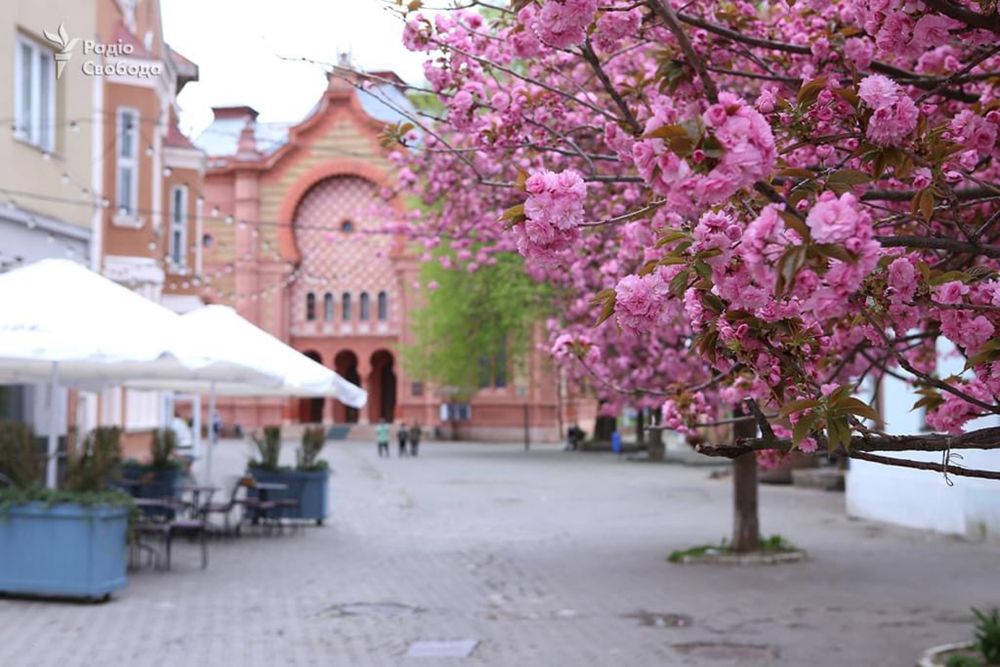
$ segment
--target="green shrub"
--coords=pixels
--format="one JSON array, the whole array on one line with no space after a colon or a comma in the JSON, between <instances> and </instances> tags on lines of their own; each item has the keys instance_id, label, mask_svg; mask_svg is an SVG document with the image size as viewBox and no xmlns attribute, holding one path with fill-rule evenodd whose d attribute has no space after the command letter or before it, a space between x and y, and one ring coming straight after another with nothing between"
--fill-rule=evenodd
<instances>
[{"instance_id":1,"label":"green shrub","mask_svg":"<svg viewBox=\"0 0 1000 667\"><path fill-rule=\"evenodd\" d=\"M945 667L982 667L982 664L976 659L972 657L964 655L953 655L948 658L945 664Z\"/></svg>"},{"instance_id":2,"label":"green shrub","mask_svg":"<svg viewBox=\"0 0 1000 667\"><path fill-rule=\"evenodd\" d=\"M263 428L263 435L253 434L251 437L256 447L259 458L251 461L250 466L273 471L279 469L279 464L281 444L281 431L279 426L268 426Z\"/></svg>"},{"instance_id":3,"label":"green shrub","mask_svg":"<svg viewBox=\"0 0 1000 667\"><path fill-rule=\"evenodd\" d=\"M87 434L75 453L70 456L66 479L64 485L65 490L78 493L98 493L106 490L110 481L118 477L121 463L121 429L117 427L99 427Z\"/></svg>"},{"instance_id":4,"label":"green shrub","mask_svg":"<svg viewBox=\"0 0 1000 667\"><path fill-rule=\"evenodd\" d=\"M179 467L180 462L173 458L177 448L177 434L172 428L153 430L150 450L151 456L150 468L156 471Z\"/></svg>"},{"instance_id":5,"label":"green shrub","mask_svg":"<svg viewBox=\"0 0 1000 667\"><path fill-rule=\"evenodd\" d=\"M326 439L325 431L323 427L306 428L302 436L301 445L297 453L297 469L307 471L319 471L328 469L328 463L324 460L318 458L325 445Z\"/></svg>"},{"instance_id":6,"label":"green shrub","mask_svg":"<svg viewBox=\"0 0 1000 667\"><path fill-rule=\"evenodd\" d=\"M1000 611L996 607L986 613L974 608L972 610L977 620L975 631L975 649L979 651L985 660L987 665L1000 665Z\"/></svg>"},{"instance_id":7,"label":"green shrub","mask_svg":"<svg viewBox=\"0 0 1000 667\"><path fill-rule=\"evenodd\" d=\"M41 485L45 467L45 458L42 454L35 436L30 426L20 422L0 421L0 474L14 487L24 489Z\"/></svg>"}]
</instances>

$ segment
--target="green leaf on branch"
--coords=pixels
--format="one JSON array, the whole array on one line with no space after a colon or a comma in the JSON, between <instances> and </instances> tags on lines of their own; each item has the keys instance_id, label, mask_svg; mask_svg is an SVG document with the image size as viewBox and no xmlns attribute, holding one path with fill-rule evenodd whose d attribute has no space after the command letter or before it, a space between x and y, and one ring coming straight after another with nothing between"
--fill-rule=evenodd
<instances>
[{"instance_id":1,"label":"green leaf on branch","mask_svg":"<svg viewBox=\"0 0 1000 667\"><path fill-rule=\"evenodd\" d=\"M855 186L865 184L871 182L871 177L861 171L854 169L841 169L830 174L827 180L827 186L839 195L851 190Z\"/></svg>"},{"instance_id":2,"label":"green leaf on branch","mask_svg":"<svg viewBox=\"0 0 1000 667\"><path fill-rule=\"evenodd\" d=\"M778 274L775 287L775 295L780 296L786 291L792 289L796 274L804 266L807 255L807 246L803 245L789 247L779 259L777 264Z\"/></svg>"},{"instance_id":3,"label":"green leaf on branch","mask_svg":"<svg viewBox=\"0 0 1000 667\"><path fill-rule=\"evenodd\" d=\"M926 187L916 193L911 202L911 212L915 215L920 214L925 221L929 222L933 214L935 202L934 192L932 187Z\"/></svg>"},{"instance_id":4,"label":"green leaf on branch","mask_svg":"<svg viewBox=\"0 0 1000 667\"><path fill-rule=\"evenodd\" d=\"M797 399L783 405L778 413L782 417L786 417L796 412L799 412L817 407L820 405L820 401L815 399Z\"/></svg>"},{"instance_id":5,"label":"green leaf on branch","mask_svg":"<svg viewBox=\"0 0 1000 667\"><path fill-rule=\"evenodd\" d=\"M504 211L500 218L500 222L505 222L505 228L509 229L523 222L527 219L524 208L524 204L522 203L511 207Z\"/></svg>"},{"instance_id":6,"label":"green leaf on branch","mask_svg":"<svg viewBox=\"0 0 1000 667\"><path fill-rule=\"evenodd\" d=\"M681 239L689 237L688 236L687 232L673 229L666 229L656 243L654 247L659 248Z\"/></svg>"},{"instance_id":7,"label":"green leaf on branch","mask_svg":"<svg viewBox=\"0 0 1000 667\"><path fill-rule=\"evenodd\" d=\"M820 419L819 413L812 412L799 420L794 426L792 436L793 444L798 444L806 438L815 428Z\"/></svg>"},{"instance_id":8,"label":"green leaf on branch","mask_svg":"<svg viewBox=\"0 0 1000 667\"><path fill-rule=\"evenodd\" d=\"M866 418L876 422L880 421L881 417L876 410L866 403L855 397L847 397L839 402L838 409L841 412L847 413Z\"/></svg>"},{"instance_id":9,"label":"green leaf on branch","mask_svg":"<svg viewBox=\"0 0 1000 667\"><path fill-rule=\"evenodd\" d=\"M801 217L787 210L779 210L778 214L789 228L795 231L804 241L808 241L811 237L810 230Z\"/></svg>"},{"instance_id":10,"label":"green leaf on branch","mask_svg":"<svg viewBox=\"0 0 1000 667\"><path fill-rule=\"evenodd\" d=\"M672 278L670 282L669 289L671 295L677 298L681 298L687 288L690 277L691 269L684 269Z\"/></svg>"},{"instance_id":11,"label":"green leaf on branch","mask_svg":"<svg viewBox=\"0 0 1000 667\"><path fill-rule=\"evenodd\" d=\"M614 312L616 301L616 292L613 288L608 288L597 293L591 300L591 304L595 306L601 306L600 312L594 326L598 326L611 317Z\"/></svg>"},{"instance_id":12,"label":"green leaf on branch","mask_svg":"<svg viewBox=\"0 0 1000 667\"><path fill-rule=\"evenodd\" d=\"M845 449L849 448L851 440L851 430L847 418L839 416L827 418L827 430L828 448L830 452L835 451L841 447Z\"/></svg>"},{"instance_id":13,"label":"green leaf on branch","mask_svg":"<svg viewBox=\"0 0 1000 667\"><path fill-rule=\"evenodd\" d=\"M819 94L826 86L827 80L827 76L820 76L804 83L798 93L796 99L797 103L805 107L811 106L816 100Z\"/></svg>"}]
</instances>

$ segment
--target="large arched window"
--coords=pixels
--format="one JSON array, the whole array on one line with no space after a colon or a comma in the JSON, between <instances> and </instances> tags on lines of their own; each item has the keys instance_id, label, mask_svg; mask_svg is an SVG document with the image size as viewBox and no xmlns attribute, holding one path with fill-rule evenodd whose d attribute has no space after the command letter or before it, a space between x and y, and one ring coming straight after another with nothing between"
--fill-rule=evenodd
<instances>
[{"instance_id":1,"label":"large arched window","mask_svg":"<svg viewBox=\"0 0 1000 667\"><path fill-rule=\"evenodd\" d=\"M306 321L314 321L316 318L316 296L312 291L306 294Z\"/></svg>"},{"instance_id":2,"label":"large arched window","mask_svg":"<svg viewBox=\"0 0 1000 667\"><path fill-rule=\"evenodd\" d=\"M362 292L359 301L359 319L362 321L368 321L370 318L370 298L368 292Z\"/></svg>"},{"instance_id":3,"label":"large arched window","mask_svg":"<svg viewBox=\"0 0 1000 667\"><path fill-rule=\"evenodd\" d=\"M332 322L334 318L334 302L333 295L329 292L324 294L323 304L324 320L326 322Z\"/></svg>"},{"instance_id":4,"label":"large arched window","mask_svg":"<svg viewBox=\"0 0 1000 667\"><path fill-rule=\"evenodd\" d=\"M345 292L342 296L342 319L345 323L352 319L352 302L350 293Z\"/></svg>"},{"instance_id":5,"label":"large arched window","mask_svg":"<svg viewBox=\"0 0 1000 667\"><path fill-rule=\"evenodd\" d=\"M380 291L377 296L377 317L379 321L388 321L388 294L384 291Z\"/></svg>"}]
</instances>

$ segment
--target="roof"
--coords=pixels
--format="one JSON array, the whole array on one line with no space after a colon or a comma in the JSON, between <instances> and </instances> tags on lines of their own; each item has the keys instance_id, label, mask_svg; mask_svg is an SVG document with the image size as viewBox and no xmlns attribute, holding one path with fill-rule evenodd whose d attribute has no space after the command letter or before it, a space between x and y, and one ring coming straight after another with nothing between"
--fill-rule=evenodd
<instances>
[{"instance_id":1,"label":"roof","mask_svg":"<svg viewBox=\"0 0 1000 667\"><path fill-rule=\"evenodd\" d=\"M193 142L210 157L230 157L236 155L240 133L249 121L256 121L257 111L248 106L213 107L215 119ZM385 123L398 123L406 117L392 107L413 110L413 106L396 83L386 83L373 86L371 91L363 90L357 93L362 108L368 116ZM291 122L255 122L256 148L265 158L289 142L289 130L303 121ZM303 120L311 117L320 110L321 99L306 115ZM398 79L395 74L380 72L375 74L380 77Z\"/></svg>"},{"instance_id":2,"label":"roof","mask_svg":"<svg viewBox=\"0 0 1000 667\"><path fill-rule=\"evenodd\" d=\"M169 147L187 148L197 150L197 146L186 136L180 130L175 122L171 122L168 128L168 132L164 141L165 145Z\"/></svg>"}]
</instances>

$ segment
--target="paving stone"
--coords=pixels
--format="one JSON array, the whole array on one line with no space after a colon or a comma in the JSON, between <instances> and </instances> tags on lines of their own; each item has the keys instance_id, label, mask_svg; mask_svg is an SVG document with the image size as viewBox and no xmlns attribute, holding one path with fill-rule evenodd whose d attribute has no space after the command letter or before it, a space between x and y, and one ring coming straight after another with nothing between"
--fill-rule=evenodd
<instances>
[{"instance_id":1,"label":"paving stone","mask_svg":"<svg viewBox=\"0 0 1000 667\"><path fill-rule=\"evenodd\" d=\"M222 667L435 664L440 660L473 665L672 665L766 664L779 666L912 665L925 647L964 639L970 633L968 608L995 606L997 544L969 542L846 519L841 494L789 487L761 488L762 532L779 534L810 553L810 560L792 565L722 567L667 564L669 552L721 540L730 530L731 479L710 479L706 469L679 465L635 465L610 455L561 452L557 447L426 443L418 459L377 459L375 444L336 440L325 453L333 468L330 519L325 527L212 542L210 567L202 571L194 545L178 544L171 573L146 570L130 574L129 586L104 605L87 605L11 599L0 600L0 667L117 667L121 665ZM415 642L475 640L477 644L466 658L410 658ZM250 452L247 444L227 441L218 446L214 468L223 482L242 471ZM289 442L284 453L293 462L295 445Z\"/></svg>"}]
</instances>

